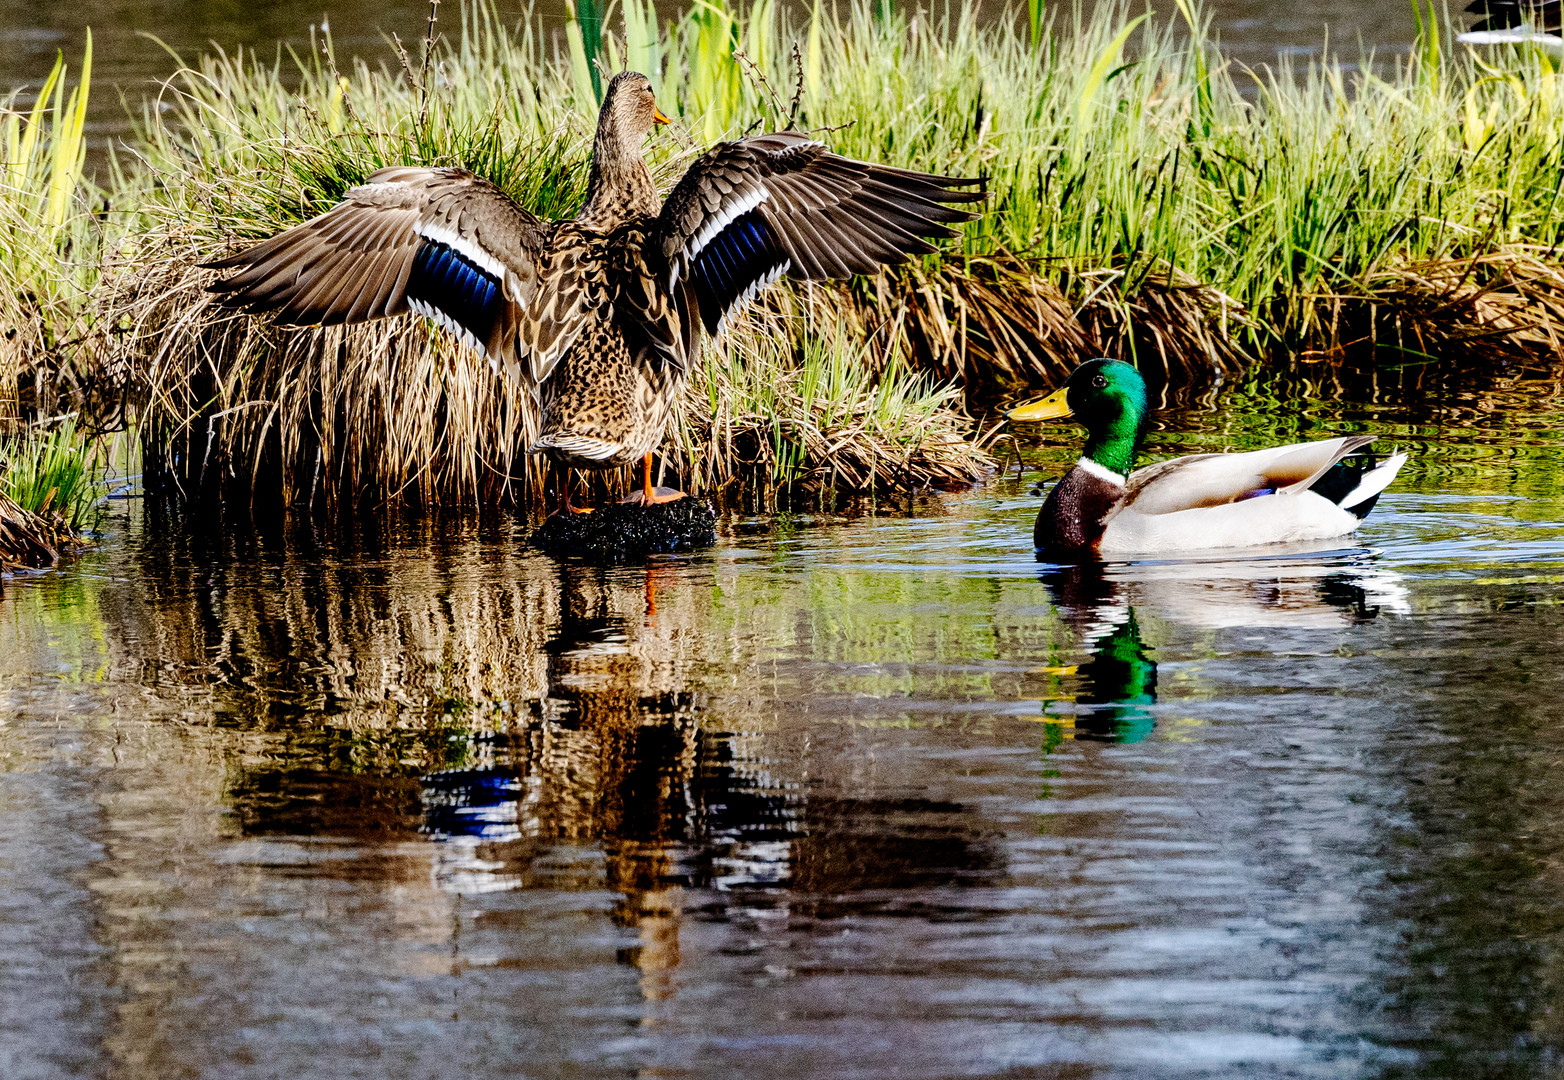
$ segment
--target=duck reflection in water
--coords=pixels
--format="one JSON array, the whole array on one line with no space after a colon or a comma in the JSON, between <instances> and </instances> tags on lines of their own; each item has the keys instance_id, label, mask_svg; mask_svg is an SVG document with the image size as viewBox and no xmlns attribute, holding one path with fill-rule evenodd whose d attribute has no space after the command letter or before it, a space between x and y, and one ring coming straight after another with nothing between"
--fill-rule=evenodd
<instances>
[{"instance_id":1,"label":"duck reflection in water","mask_svg":"<svg viewBox=\"0 0 1564 1080\"><path fill-rule=\"evenodd\" d=\"M1089 658L1073 668L1045 669L1048 674L1074 675L1078 679L1073 724L1073 738L1129 743L1142 741L1154 728L1156 719L1148 707L1156 703L1157 666L1143 640L1133 608L1123 601L1117 584L1109 580L1098 566L1084 565L1060 566L1042 575L1054 604L1090 650Z\"/></svg>"},{"instance_id":2,"label":"duck reflection in water","mask_svg":"<svg viewBox=\"0 0 1564 1080\"><path fill-rule=\"evenodd\" d=\"M696 811L696 776L701 740L688 691L683 690L675 641L687 614L677 606L658 612L659 567L621 571L561 564L558 621L543 649L547 657L547 695L533 707L537 716L494 746L502 766L436 773L424 778L425 831L448 842L435 870L445 888L466 893L548 885L557 888L607 888L620 896L611 915L616 924L635 931L639 942L621 952L621 959L640 969L645 998L658 1001L672 994L671 976L679 961L678 928L682 904L677 852L688 843ZM600 845L604 860L577 871L561 870L548 856L558 844Z\"/></svg>"},{"instance_id":3,"label":"duck reflection in water","mask_svg":"<svg viewBox=\"0 0 1564 1080\"><path fill-rule=\"evenodd\" d=\"M465 892L526 888L609 890L617 894L613 922L635 933L637 941L620 950L620 960L639 969L644 998L658 1002L673 996L680 957L680 925L696 890L703 918L723 917L729 906L779 909L814 918L831 918L891 903L901 890L964 885L1003 873L1003 863L979 820L963 805L913 797L874 799L819 791L779 773L779 763L748 754L747 736L701 728L700 705L685 688L681 651L696 613L687 590L660 590L655 565L638 590L632 572L562 566L558 620L548 643L547 699L501 753L505 766L433 773L424 779L425 831L444 842L436 873L446 889ZM584 867L573 882L561 865Z\"/></svg>"},{"instance_id":4,"label":"duck reflection in water","mask_svg":"<svg viewBox=\"0 0 1564 1080\"><path fill-rule=\"evenodd\" d=\"M1156 720L1146 706L1156 703L1157 667L1142 639L1133 608L1126 608L1125 620L1095 643L1090 659L1077 668L1081 686L1076 697L1077 706L1089 706L1084 712L1078 712L1075 726L1077 738L1085 737L1128 743L1140 741L1152 731Z\"/></svg>"},{"instance_id":5,"label":"duck reflection in water","mask_svg":"<svg viewBox=\"0 0 1564 1080\"><path fill-rule=\"evenodd\" d=\"M1077 678L1073 737L1118 742L1137 742L1152 733L1155 718L1148 707L1156 703L1157 669L1135 611L1153 612L1158 620L1211 630L1238 628L1325 629L1408 611L1407 594L1398 574L1379 567L1361 550L1289 548L1269 557L1198 562L1049 565L1040 575L1057 610L1090 654L1078 666L1041 668L1039 674Z\"/></svg>"},{"instance_id":6,"label":"duck reflection in water","mask_svg":"<svg viewBox=\"0 0 1564 1080\"><path fill-rule=\"evenodd\" d=\"M524 561L514 576L457 595L327 583L313 595L346 619L295 618L296 632L259 638L239 660L257 670L274 671L295 653L355 659L328 669L338 714L266 736L265 749L235 767L226 795L237 840L349 840L350 858L310 861L308 873L385 880L404 909L440 910L406 898L424 887L464 897L455 909L482 922L482 936L506 963L505 944L536 939L536 908L510 892L579 893L590 908L605 891L615 897L605 914L622 930L618 958L637 972L646 1001L664 1001L675 991L683 919L753 920L757 911L818 920L946 901L943 890L991 881L1006 871L994 828L971 806L907 794L873 797L859 792L852 769L794 760L763 731L771 706L726 717L689 689L689 665L711 652L708 593L688 586L688 570L672 563L620 570L549 564L544 578ZM269 709L272 698L243 682L233 694L250 713ZM234 594L273 604L276 591L245 589ZM388 618L385 596L407 601ZM422 849L406 842L420 836L433 843Z\"/></svg>"}]
</instances>

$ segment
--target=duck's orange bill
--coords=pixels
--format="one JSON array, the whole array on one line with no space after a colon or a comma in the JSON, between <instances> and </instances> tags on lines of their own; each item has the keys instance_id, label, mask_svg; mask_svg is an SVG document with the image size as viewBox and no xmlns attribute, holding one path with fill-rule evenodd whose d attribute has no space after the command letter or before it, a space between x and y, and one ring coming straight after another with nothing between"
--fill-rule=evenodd
<instances>
[{"instance_id":1,"label":"duck's orange bill","mask_svg":"<svg viewBox=\"0 0 1564 1080\"><path fill-rule=\"evenodd\" d=\"M1071 410L1068 404L1066 388L1061 388L1044 399L1019 406L1009 411L1006 415L1007 419L1014 421L1041 421L1071 416Z\"/></svg>"},{"instance_id":2,"label":"duck's orange bill","mask_svg":"<svg viewBox=\"0 0 1564 1080\"><path fill-rule=\"evenodd\" d=\"M654 117L653 115L654 124L663 125L672 124L671 119L666 115L654 104Z\"/></svg>"}]
</instances>

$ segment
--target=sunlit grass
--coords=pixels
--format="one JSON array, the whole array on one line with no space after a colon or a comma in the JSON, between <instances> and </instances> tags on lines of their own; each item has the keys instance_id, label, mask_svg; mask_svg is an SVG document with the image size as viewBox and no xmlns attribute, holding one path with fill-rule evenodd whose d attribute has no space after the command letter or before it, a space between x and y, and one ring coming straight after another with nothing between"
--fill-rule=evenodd
<instances>
[{"instance_id":1,"label":"sunlit grass","mask_svg":"<svg viewBox=\"0 0 1564 1080\"><path fill-rule=\"evenodd\" d=\"M70 418L47 430L24 430L0 438L0 573L24 567L38 568L51 564L63 549L81 544L85 535L101 523L104 491L100 479L111 440L87 438Z\"/></svg>"},{"instance_id":2,"label":"sunlit grass","mask_svg":"<svg viewBox=\"0 0 1564 1080\"><path fill-rule=\"evenodd\" d=\"M17 379L24 366L37 367L73 348L92 318L90 291L96 283L97 231L85 207L89 197L82 173L85 153L84 128L91 82L92 42L89 31L76 84L68 88L70 71L62 53L57 59L28 111L17 108L16 96L0 100L0 431L18 422Z\"/></svg>"},{"instance_id":3,"label":"sunlit grass","mask_svg":"<svg viewBox=\"0 0 1564 1080\"><path fill-rule=\"evenodd\" d=\"M708 489L748 489L767 507L781 494L794 489L840 493L885 493L928 485L959 486L987 469L987 457L969 441L958 388L911 370L898 357L879 368L861 336L829 319L829 308L819 297L805 296L796 309L757 311L728 349L709 351L693 378L693 391L675 426L674 440L694 477Z\"/></svg>"},{"instance_id":4,"label":"sunlit grass","mask_svg":"<svg viewBox=\"0 0 1564 1080\"><path fill-rule=\"evenodd\" d=\"M80 532L95 527L101 517L102 489L98 482L101 465L98 449L79 432L74 421L68 420L45 432L29 432L0 442L0 492L28 513L53 518L72 532Z\"/></svg>"}]
</instances>

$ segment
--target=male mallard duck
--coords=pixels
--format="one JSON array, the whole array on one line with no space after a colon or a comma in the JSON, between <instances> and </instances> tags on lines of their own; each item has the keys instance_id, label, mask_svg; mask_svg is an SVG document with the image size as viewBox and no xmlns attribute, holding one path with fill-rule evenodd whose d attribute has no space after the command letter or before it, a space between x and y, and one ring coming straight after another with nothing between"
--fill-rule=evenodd
<instances>
[{"instance_id":1,"label":"male mallard duck","mask_svg":"<svg viewBox=\"0 0 1564 1080\"><path fill-rule=\"evenodd\" d=\"M568 509L569 468L603 469L644 462L644 487L635 500L668 501L683 493L653 490L650 463L703 331L716 336L733 313L781 275L802 279L844 278L934 250L927 240L958 236L949 226L975 216L950 205L981 200L982 192L956 190L977 183L844 159L797 131L776 132L719 145L695 161L665 200L660 200L639 148L655 124L667 124L645 76L627 71L610 81L599 115L586 198L575 220L546 222L520 207L496 186L460 168L395 167L378 170L332 210L209 266L240 271L210 286L235 306L276 311L281 321L297 325L356 323L412 311L428 316L525 382L540 407L540 435L530 448L568 469L563 491Z\"/></svg>"},{"instance_id":2,"label":"male mallard duck","mask_svg":"<svg viewBox=\"0 0 1564 1080\"><path fill-rule=\"evenodd\" d=\"M1131 364L1096 358L1076 368L1061 388L1046 399L1010 410L1009 419L1031 421L1073 416L1088 429L1084 454L1048 494L1034 527L1034 544L1044 554L1067 562L1109 554L1166 554L1335 538L1355 531L1407 458L1403 452L1379 462L1367 448L1375 436L1351 436L1235 454L1197 454L1161 462L1131 472L1148 420L1146 382Z\"/></svg>"}]
</instances>

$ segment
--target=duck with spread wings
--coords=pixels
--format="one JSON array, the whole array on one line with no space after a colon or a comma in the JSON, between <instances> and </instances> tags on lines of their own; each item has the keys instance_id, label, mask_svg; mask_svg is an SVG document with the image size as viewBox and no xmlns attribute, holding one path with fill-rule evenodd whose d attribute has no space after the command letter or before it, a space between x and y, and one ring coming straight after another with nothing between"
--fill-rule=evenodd
<instances>
[{"instance_id":1,"label":"duck with spread wings","mask_svg":"<svg viewBox=\"0 0 1564 1080\"><path fill-rule=\"evenodd\" d=\"M665 199L660 199L640 147L655 124L667 123L644 76L628 71L611 80L601 106L585 200L573 220L547 221L527 212L495 185L461 168L381 168L330 211L209 266L233 273L209 286L231 304L295 325L357 323L412 312L428 316L529 388L539 409L539 435L530 448L568 470L561 490L569 510L569 469L603 469L642 463L643 486L630 500L663 503L683 494L653 487L651 462L704 333L713 335L762 288L782 277L811 280L848 277L934 250L931 240L955 238L955 225L976 216L960 206L984 199L979 183L845 159L798 131L775 132L719 145L695 161Z\"/></svg>"}]
</instances>

